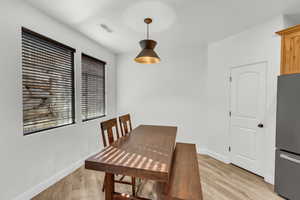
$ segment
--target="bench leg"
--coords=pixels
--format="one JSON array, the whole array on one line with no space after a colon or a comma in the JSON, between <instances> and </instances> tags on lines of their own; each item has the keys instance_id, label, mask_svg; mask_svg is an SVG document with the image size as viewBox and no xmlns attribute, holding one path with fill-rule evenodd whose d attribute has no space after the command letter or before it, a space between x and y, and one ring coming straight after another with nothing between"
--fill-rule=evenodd
<instances>
[{"instance_id":1,"label":"bench leg","mask_svg":"<svg viewBox=\"0 0 300 200\"><path fill-rule=\"evenodd\" d=\"M106 173L105 186L105 200L113 200L114 190L115 190L114 185L114 174L108 173Z\"/></svg>"}]
</instances>

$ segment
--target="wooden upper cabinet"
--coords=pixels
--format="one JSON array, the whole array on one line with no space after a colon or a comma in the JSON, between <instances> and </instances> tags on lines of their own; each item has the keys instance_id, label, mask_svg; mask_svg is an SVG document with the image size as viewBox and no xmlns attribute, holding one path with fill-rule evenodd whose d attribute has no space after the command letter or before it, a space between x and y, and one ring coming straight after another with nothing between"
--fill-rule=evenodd
<instances>
[{"instance_id":1,"label":"wooden upper cabinet","mask_svg":"<svg viewBox=\"0 0 300 200\"><path fill-rule=\"evenodd\" d=\"M280 31L276 33L282 36L281 53L281 74L287 74L300 73L300 25L297 25L281 31Z\"/></svg>"}]
</instances>

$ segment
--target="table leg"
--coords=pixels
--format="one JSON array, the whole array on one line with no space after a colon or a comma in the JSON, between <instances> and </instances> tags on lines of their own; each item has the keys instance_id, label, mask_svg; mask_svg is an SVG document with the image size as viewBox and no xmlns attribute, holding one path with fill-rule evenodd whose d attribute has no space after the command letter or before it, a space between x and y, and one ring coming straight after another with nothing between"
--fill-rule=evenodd
<instances>
[{"instance_id":1,"label":"table leg","mask_svg":"<svg viewBox=\"0 0 300 200\"><path fill-rule=\"evenodd\" d=\"M105 200L113 200L114 190L115 190L114 185L114 174L108 173L106 173L105 191Z\"/></svg>"}]
</instances>

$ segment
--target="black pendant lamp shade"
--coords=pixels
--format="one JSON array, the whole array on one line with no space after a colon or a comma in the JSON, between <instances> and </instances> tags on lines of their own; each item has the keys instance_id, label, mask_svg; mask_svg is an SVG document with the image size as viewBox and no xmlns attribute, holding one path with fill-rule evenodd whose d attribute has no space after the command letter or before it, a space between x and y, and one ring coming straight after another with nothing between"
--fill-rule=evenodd
<instances>
[{"instance_id":1,"label":"black pendant lamp shade","mask_svg":"<svg viewBox=\"0 0 300 200\"><path fill-rule=\"evenodd\" d=\"M159 57L153 49L154 49L157 43L156 41L152 40L142 40L141 42L140 40L140 45L142 49L142 50L135 59L136 62L143 64L149 64L158 63L160 62L160 58Z\"/></svg>"},{"instance_id":2,"label":"black pendant lamp shade","mask_svg":"<svg viewBox=\"0 0 300 200\"><path fill-rule=\"evenodd\" d=\"M147 39L143 40L139 42L142 49L142 50L134 60L139 63L144 64L153 64L158 63L160 62L160 58L156 53L154 50L154 49L157 44L157 42L149 39L149 25L152 21L152 19L148 18L147 17L144 21L147 25Z\"/></svg>"}]
</instances>

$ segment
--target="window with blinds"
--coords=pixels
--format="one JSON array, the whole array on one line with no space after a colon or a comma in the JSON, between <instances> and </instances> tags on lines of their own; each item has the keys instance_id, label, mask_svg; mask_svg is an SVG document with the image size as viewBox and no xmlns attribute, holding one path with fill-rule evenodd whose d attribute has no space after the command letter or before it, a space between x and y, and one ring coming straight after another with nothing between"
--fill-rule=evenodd
<instances>
[{"instance_id":1,"label":"window with blinds","mask_svg":"<svg viewBox=\"0 0 300 200\"><path fill-rule=\"evenodd\" d=\"M83 121L85 121L105 116L105 62L96 59L82 53L82 88L81 95L82 115Z\"/></svg>"},{"instance_id":2,"label":"window with blinds","mask_svg":"<svg viewBox=\"0 0 300 200\"><path fill-rule=\"evenodd\" d=\"M25 135L40 131L67 125L73 124L75 115L74 112L74 54L75 50L53 40L33 32L25 28L22 28L22 61L23 95L23 127Z\"/></svg>"}]
</instances>

